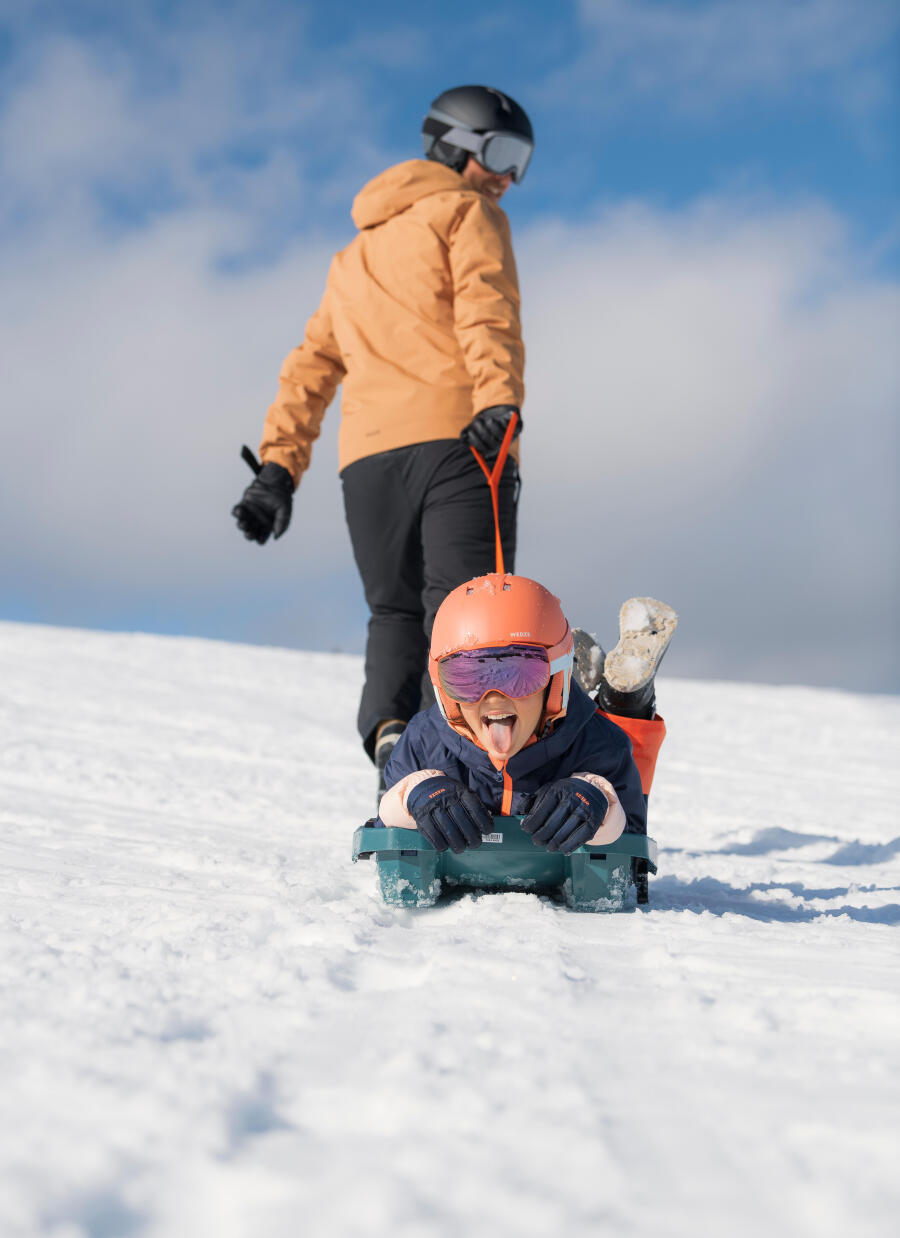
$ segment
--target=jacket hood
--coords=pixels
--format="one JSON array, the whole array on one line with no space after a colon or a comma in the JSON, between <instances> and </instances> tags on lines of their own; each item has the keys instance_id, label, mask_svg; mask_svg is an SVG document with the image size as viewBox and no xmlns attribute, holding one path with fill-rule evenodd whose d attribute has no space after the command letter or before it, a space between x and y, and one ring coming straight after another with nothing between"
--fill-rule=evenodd
<instances>
[{"instance_id":1,"label":"jacket hood","mask_svg":"<svg viewBox=\"0 0 900 1238\"><path fill-rule=\"evenodd\" d=\"M388 169L366 184L354 200L351 213L354 222L360 230L375 226L404 211L423 197L450 190L464 190L468 189L460 174L437 162L421 159L416 159L403 162Z\"/></svg>"}]
</instances>

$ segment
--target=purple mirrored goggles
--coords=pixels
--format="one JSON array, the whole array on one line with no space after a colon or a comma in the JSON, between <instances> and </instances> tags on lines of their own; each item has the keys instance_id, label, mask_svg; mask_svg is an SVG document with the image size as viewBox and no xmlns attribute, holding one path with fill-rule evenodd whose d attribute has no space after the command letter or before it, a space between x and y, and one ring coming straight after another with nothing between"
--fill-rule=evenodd
<instances>
[{"instance_id":1,"label":"purple mirrored goggles","mask_svg":"<svg viewBox=\"0 0 900 1238\"><path fill-rule=\"evenodd\" d=\"M438 662L438 676L441 687L448 697L457 702L478 703L489 691L496 691L513 699L525 698L545 688L550 681L552 670L547 650L541 646L512 644L503 646L465 650L448 655Z\"/></svg>"}]
</instances>

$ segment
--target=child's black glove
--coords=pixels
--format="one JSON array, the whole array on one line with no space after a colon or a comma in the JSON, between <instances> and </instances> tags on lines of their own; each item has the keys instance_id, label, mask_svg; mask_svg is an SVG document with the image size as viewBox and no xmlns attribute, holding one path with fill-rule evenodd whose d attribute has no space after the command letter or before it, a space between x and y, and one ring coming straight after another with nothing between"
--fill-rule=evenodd
<instances>
[{"instance_id":1,"label":"child's black glove","mask_svg":"<svg viewBox=\"0 0 900 1238\"><path fill-rule=\"evenodd\" d=\"M496 405L483 410L461 431L460 438L468 445L475 448L485 459L496 457L500 449L510 418L514 413L519 414L517 423L513 436L514 440L522 431L522 420L518 408L511 405Z\"/></svg>"},{"instance_id":2,"label":"child's black glove","mask_svg":"<svg viewBox=\"0 0 900 1238\"><path fill-rule=\"evenodd\" d=\"M589 840L600 827L609 808L609 802L604 794L589 782L580 778L567 778L550 783L537 794L530 812L522 821L522 829L530 835L535 845L545 846L548 851L568 855Z\"/></svg>"},{"instance_id":3,"label":"child's black glove","mask_svg":"<svg viewBox=\"0 0 900 1238\"><path fill-rule=\"evenodd\" d=\"M286 531L291 518L294 487L293 478L288 470L275 463L260 465L248 448L244 447L242 455L256 475L256 479L247 487L239 503L231 511L246 539L264 544L273 533L276 540Z\"/></svg>"},{"instance_id":4,"label":"child's black glove","mask_svg":"<svg viewBox=\"0 0 900 1238\"><path fill-rule=\"evenodd\" d=\"M475 793L455 779L436 775L426 779L414 786L406 796L406 809L413 817L420 832L430 841L437 851L445 851L449 847L456 855L468 848L481 847L482 835L493 830L493 817Z\"/></svg>"}]
</instances>

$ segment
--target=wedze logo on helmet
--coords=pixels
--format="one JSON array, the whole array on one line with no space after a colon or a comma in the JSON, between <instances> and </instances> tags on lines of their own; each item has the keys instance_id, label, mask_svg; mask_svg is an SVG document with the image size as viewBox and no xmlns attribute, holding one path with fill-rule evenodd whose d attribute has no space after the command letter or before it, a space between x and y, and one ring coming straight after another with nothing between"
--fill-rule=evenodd
<instances>
[{"instance_id":1,"label":"wedze logo on helmet","mask_svg":"<svg viewBox=\"0 0 900 1238\"><path fill-rule=\"evenodd\" d=\"M492 573L461 584L446 597L435 616L429 658L429 672L439 706L448 723L457 730L464 725L459 702L477 702L491 690L519 700L547 688L547 697L538 729L566 714L573 666L573 634L557 598L535 580L510 574Z\"/></svg>"},{"instance_id":2,"label":"wedze logo on helmet","mask_svg":"<svg viewBox=\"0 0 900 1238\"><path fill-rule=\"evenodd\" d=\"M470 154L487 170L498 175L510 174L516 185L522 182L534 149L534 135L530 120L519 104L499 90L479 85L457 87L444 92L434 100L423 122L422 135L425 156L460 172L465 168Z\"/></svg>"}]
</instances>

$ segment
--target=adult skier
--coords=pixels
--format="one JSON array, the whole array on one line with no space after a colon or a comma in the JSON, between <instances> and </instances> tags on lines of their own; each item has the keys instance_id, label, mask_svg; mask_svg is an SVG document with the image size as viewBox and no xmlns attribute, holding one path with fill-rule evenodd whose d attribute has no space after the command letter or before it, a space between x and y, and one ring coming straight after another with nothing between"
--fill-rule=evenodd
<instances>
[{"instance_id":1,"label":"adult skier","mask_svg":"<svg viewBox=\"0 0 900 1238\"><path fill-rule=\"evenodd\" d=\"M480 85L451 88L435 99L423 122L424 159L407 160L375 177L356 197L351 211L359 235L333 259L321 304L307 325L303 343L289 354L281 370L279 392L267 415L260 448L262 468L232 512L245 536L261 544L284 533L290 520L293 492L306 468L325 410L343 383L339 462L347 523L370 614L358 727L366 751L382 774L390 752L410 717L433 701L426 656L435 613L445 596L461 582L494 568L495 529L489 488L470 447L494 459L513 414L520 432L524 365L518 282L507 218L498 203L511 184L522 181L534 147L532 126L522 107L503 92ZM518 474L515 452L507 460L499 485L499 518L505 564L514 568Z\"/></svg>"}]
</instances>

